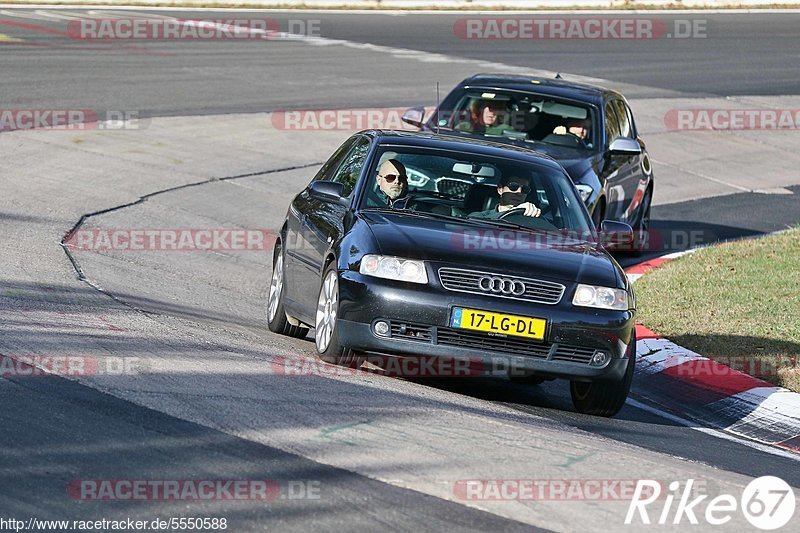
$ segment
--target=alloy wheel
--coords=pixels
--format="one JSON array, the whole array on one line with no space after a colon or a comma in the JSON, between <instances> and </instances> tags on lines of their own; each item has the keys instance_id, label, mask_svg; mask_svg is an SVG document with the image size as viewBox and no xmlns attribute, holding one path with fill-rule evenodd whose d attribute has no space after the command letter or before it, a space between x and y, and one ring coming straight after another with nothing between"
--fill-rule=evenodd
<instances>
[{"instance_id":1,"label":"alloy wheel","mask_svg":"<svg viewBox=\"0 0 800 533\"><path fill-rule=\"evenodd\" d=\"M324 353L328 348L335 328L338 308L338 279L336 271L329 271L322 284L320 291L316 316L316 332L315 334L316 346L319 353Z\"/></svg>"}]
</instances>

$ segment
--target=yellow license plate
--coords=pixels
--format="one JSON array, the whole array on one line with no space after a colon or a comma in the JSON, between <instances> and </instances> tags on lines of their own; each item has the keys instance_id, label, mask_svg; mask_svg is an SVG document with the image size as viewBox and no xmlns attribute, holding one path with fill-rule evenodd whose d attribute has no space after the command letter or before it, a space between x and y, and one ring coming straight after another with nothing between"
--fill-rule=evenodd
<instances>
[{"instance_id":1,"label":"yellow license plate","mask_svg":"<svg viewBox=\"0 0 800 533\"><path fill-rule=\"evenodd\" d=\"M544 340L546 320L538 318L504 314L465 308L454 308L451 320L451 327L467 329L491 333L524 337L539 340Z\"/></svg>"}]
</instances>

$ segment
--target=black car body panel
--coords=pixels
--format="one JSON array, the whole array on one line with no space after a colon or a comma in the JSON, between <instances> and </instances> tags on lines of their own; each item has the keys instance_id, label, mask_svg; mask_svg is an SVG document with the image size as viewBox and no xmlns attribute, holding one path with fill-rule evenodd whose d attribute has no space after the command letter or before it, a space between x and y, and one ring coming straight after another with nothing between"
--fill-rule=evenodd
<instances>
[{"instance_id":1,"label":"black car body panel","mask_svg":"<svg viewBox=\"0 0 800 533\"><path fill-rule=\"evenodd\" d=\"M425 131L438 131L466 137L474 137L473 133L453 131L448 121L461 97L470 91L505 91L514 93L543 95L568 101L578 102L590 108L598 125L593 133L594 139L594 150L588 151L547 143L495 136L492 140L541 152L557 160L565 169L575 184L589 186L592 192L585 200L588 210L597 224L604 219L624 222L637 227L650 203L642 200L648 191L652 197L653 177L651 165L644 141L639 137L630 107L622 94L606 88L563 80L517 75L481 74L463 80L444 98L439 108L421 128ZM607 151L612 139L608 138L605 124L607 113L612 112L615 108L625 110L631 129L630 138L635 139L641 147L641 154L612 155ZM609 109L610 102L616 103Z\"/></svg>"},{"instance_id":2,"label":"black car body panel","mask_svg":"<svg viewBox=\"0 0 800 533\"><path fill-rule=\"evenodd\" d=\"M550 158L520 147L510 147L480 140L424 133L366 131L352 136L328 162L314 180L324 180L348 165L341 152L359 153L363 164L347 197L331 198L314 195L311 185L297 195L290 206L278 243L284 254L284 304L287 317L313 327L322 274L331 262L335 262L339 280L338 338L350 348L367 353L408 354L494 360L499 357L514 357L515 365L543 375L578 380L619 380L627 367L627 356L634 332L635 301L629 281L613 257L590 237L597 237L589 222L590 239L510 251L483 246L476 249L464 245L463 232L490 228L479 221L448 219L387 209L363 209L359 207L369 185L378 149L424 148L447 154L500 157L519 164L534 164L553 172L574 193L575 207L588 222L588 213L562 168ZM445 288L440 280L440 268L467 269L563 285L563 295L554 303L539 303L500 296L456 291ZM546 319L545 338L540 342L457 330L450 325L454 306ZM379 254L424 260L429 282L424 285L360 274L359 266L365 254ZM577 283L610 287L628 292L632 306L624 311L573 306L572 301ZM377 318L392 323L392 335L379 337L370 329ZM598 368L587 363L596 351L605 352L611 359Z\"/></svg>"}]
</instances>

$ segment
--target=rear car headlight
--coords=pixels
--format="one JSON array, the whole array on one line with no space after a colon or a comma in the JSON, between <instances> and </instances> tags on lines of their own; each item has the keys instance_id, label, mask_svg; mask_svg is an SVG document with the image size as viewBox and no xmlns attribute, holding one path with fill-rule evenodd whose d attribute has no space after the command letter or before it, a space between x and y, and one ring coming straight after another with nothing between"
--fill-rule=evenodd
<instances>
[{"instance_id":1,"label":"rear car headlight","mask_svg":"<svg viewBox=\"0 0 800 533\"><path fill-rule=\"evenodd\" d=\"M628 294L626 290L580 284L576 288L572 303L576 306L616 310L629 310Z\"/></svg>"},{"instance_id":2,"label":"rear car headlight","mask_svg":"<svg viewBox=\"0 0 800 533\"><path fill-rule=\"evenodd\" d=\"M581 198L584 203L592 196L593 190L591 186L584 184L576 184L575 186L580 195Z\"/></svg>"},{"instance_id":3,"label":"rear car headlight","mask_svg":"<svg viewBox=\"0 0 800 533\"><path fill-rule=\"evenodd\" d=\"M428 279L426 269L423 261L407 259L391 256L385 256L372 254L368 254L363 257L361 261L359 271L362 274L382 278L422 284L428 284Z\"/></svg>"}]
</instances>

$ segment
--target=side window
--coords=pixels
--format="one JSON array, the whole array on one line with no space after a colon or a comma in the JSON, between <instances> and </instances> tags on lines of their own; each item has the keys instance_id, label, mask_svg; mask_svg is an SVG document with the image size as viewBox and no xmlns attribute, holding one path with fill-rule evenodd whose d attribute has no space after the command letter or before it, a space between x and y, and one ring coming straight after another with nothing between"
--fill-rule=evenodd
<instances>
[{"instance_id":1,"label":"side window","mask_svg":"<svg viewBox=\"0 0 800 533\"><path fill-rule=\"evenodd\" d=\"M609 145L616 137L620 136L620 128L619 121L612 102L608 102L605 107L605 123L606 145Z\"/></svg>"},{"instance_id":2,"label":"side window","mask_svg":"<svg viewBox=\"0 0 800 533\"><path fill-rule=\"evenodd\" d=\"M331 180L333 173L340 165L353 145L359 137L355 136L344 142L320 169L312 181L325 180Z\"/></svg>"},{"instance_id":3,"label":"side window","mask_svg":"<svg viewBox=\"0 0 800 533\"><path fill-rule=\"evenodd\" d=\"M627 114L628 120L630 124L630 137L635 139L637 136L637 132L634 119L633 114L631 110L627 104L623 104Z\"/></svg>"},{"instance_id":4,"label":"side window","mask_svg":"<svg viewBox=\"0 0 800 533\"><path fill-rule=\"evenodd\" d=\"M353 190L366 160L371 143L369 139L365 137L358 137L343 162L329 180L343 184L344 188L343 192L344 196L349 196Z\"/></svg>"},{"instance_id":5,"label":"side window","mask_svg":"<svg viewBox=\"0 0 800 533\"><path fill-rule=\"evenodd\" d=\"M632 137L632 130L629 119L627 107L621 100L613 100L612 104L616 112L618 118L620 129L620 135L626 137Z\"/></svg>"}]
</instances>

